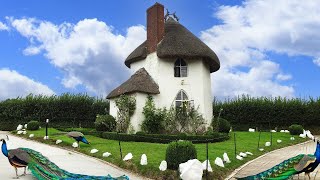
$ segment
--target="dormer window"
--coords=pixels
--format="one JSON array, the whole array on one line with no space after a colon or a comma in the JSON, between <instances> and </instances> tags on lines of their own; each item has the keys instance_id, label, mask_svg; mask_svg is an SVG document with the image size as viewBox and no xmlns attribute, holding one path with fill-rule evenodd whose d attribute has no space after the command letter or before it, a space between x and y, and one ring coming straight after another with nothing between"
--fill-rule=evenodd
<instances>
[{"instance_id":1,"label":"dormer window","mask_svg":"<svg viewBox=\"0 0 320 180\"><path fill-rule=\"evenodd\" d=\"M182 107L183 103L188 103L189 99L188 101L188 97L184 90L180 90L177 95L175 101L175 106L178 107Z\"/></svg>"},{"instance_id":2,"label":"dormer window","mask_svg":"<svg viewBox=\"0 0 320 180\"><path fill-rule=\"evenodd\" d=\"M179 58L175 61L174 68L174 77L187 77L187 64L183 59Z\"/></svg>"}]
</instances>

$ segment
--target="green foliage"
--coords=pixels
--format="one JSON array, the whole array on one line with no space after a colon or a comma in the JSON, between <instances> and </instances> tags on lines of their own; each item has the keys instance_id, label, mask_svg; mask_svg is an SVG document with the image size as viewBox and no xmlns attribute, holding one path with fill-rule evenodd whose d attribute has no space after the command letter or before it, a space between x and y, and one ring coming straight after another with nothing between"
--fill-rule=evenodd
<instances>
[{"instance_id":1,"label":"green foliage","mask_svg":"<svg viewBox=\"0 0 320 180\"><path fill-rule=\"evenodd\" d=\"M47 118L50 119L50 126L53 127L76 127L80 126L85 127L94 127L94 122L97 114L105 114L109 107L109 103L102 99L91 97L85 94L77 94L75 95L67 93L59 96L53 95L51 96L35 95L30 94L24 98L19 97L14 99L8 99L0 102L0 130L14 130L18 124L23 124L31 120L36 120L43 123Z\"/></svg>"},{"instance_id":2,"label":"green foliage","mask_svg":"<svg viewBox=\"0 0 320 180\"><path fill-rule=\"evenodd\" d=\"M279 97L273 98L262 97L258 98L247 96L243 96L233 99L228 99L224 101L219 101L214 98L213 107L213 114L216 118L218 116L221 108L224 110L221 112L221 116L230 121L233 127L233 130L248 130L249 127L253 128L257 127L258 129L265 130L276 127L281 128L286 128L292 124L300 124L307 128L315 126L320 126L320 121L318 120L320 116L320 98L314 99L313 98L307 99L293 98L291 99Z\"/></svg>"},{"instance_id":3,"label":"green foliage","mask_svg":"<svg viewBox=\"0 0 320 180\"><path fill-rule=\"evenodd\" d=\"M117 131L121 132L123 133L128 131L130 123L130 117L133 115L136 108L136 102L135 97L127 95L121 95L120 97L115 100L116 105L118 108L118 112L117 117L118 115L117 122Z\"/></svg>"},{"instance_id":4,"label":"green foliage","mask_svg":"<svg viewBox=\"0 0 320 180\"><path fill-rule=\"evenodd\" d=\"M153 134L154 133L162 133L164 130L164 124L165 112L160 109L156 109L153 99L153 97L149 95L147 98L145 105L143 109L143 113L145 118L142 123L141 127L143 131Z\"/></svg>"},{"instance_id":5,"label":"green foliage","mask_svg":"<svg viewBox=\"0 0 320 180\"><path fill-rule=\"evenodd\" d=\"M37 121L30 121L29 123L28 121L27 128L29 130L38 130L39 128L39 122Z\"/></svg>"},{"instance_id":6,"label":"green foliage","mask_svg":"<svg viewBox=\"0 0 320 180\"><path fill-rule=\"evenodd\" d=\"M168 169L178 170L179 164L183 163L191 159L196 159L197 157L197 152L194 145L189 141L179 141L175 142L171 142L168 146L166 152L166 159L168 167Z\"/></svg>"},{"instance_id":7,"label":"green foliage","mask_svg":"<svg viewBox=\"0 0 320 180\"><path fill-rule=\"evenodd\" d=\"M224 119L220 117L221 118L213 118L212 121L211 125L213 130L217 131L218 132L225 133L229 133L231 127L230 122L225 119Z\"/></svg>"},{"instance_id":8,"label":"green foliage","mask_svg":"<svg viewBox=\"0 0 320 180\"><path fill-rule=\"evenodd\" d=\"M183 103L183 106L175 109L172 105L168 111L167 109L163 109L162 111L164 115L164 122L165 126L164 126L167 133L172 133L174 134L182 132L190 133L195 134L203 134L205 131L205 121L201 114L198 111L199 107L196 109L192 107L187 106L187 104Z\"/></svg>"},{"instance_id":9,"label":"green foliage","mask_svg":"<svg viewBox=\"0 0 320 180\"><path fill-rule=\"evenodd\" d=\"M289 125L289 130L291 135L298 135L303 133L303 127L300 125L294 124L290 126Z\"/></svg>"},{"instance_id":10,"label":"green foliage","mask_svg":"<svg viewBox=\"0 0 320 180\"><path fill-rule=\"evenodd\" d=\"M128 141L142 142L159 143L169 143L173 141L182 140L186 140L191 141L194 143L204 143L208 141L211 142L221 142L229 139L229 135L225 134L214 132L208 135L188 135L184 133L178 134L180 135L164 134L143 134L143 132L138 132L135 134L118 133L114 132L104 132L101 137L107 139L115 140Z\"/></svg>"},{"instance_id":11,"label":"green foliage","mask_svg":"<svg viewBox=\"0 0 320 180\"><path fill-rule=\"evenodd\" d=\"M116 121L114 117L110 115L98 115L96 116L95 127L97 131L106 131L111 132L116 130Z\"/></svg>"}]
</instances>

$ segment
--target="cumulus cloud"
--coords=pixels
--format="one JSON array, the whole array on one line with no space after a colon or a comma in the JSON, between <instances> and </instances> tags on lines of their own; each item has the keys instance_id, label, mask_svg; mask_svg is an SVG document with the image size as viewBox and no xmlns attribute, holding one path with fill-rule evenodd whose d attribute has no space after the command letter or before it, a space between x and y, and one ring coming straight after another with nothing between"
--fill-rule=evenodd
<instances>
[{"instance_id":1,"label":"cumulus cloud","mask_svg":"<svg viewBox=\"0 0 320 180\"><path fill-rule=\"evenodd\" d=\"M318 59L314 59L313 62L315 64L320 67L320 58L316 58Z\"/></svg>"},{"instance_id":2,"label":"cumulus cloud","mask_svg":"<svg viewBox=\"0 0 320 180\"><path fill-rule=\"evenodd\" d=\"M105 95L113 88L127 78L130 72L124 65L124 60L132 50L142 43L146 36L145 28L141 25L129 27L124 35L118 34L114 32L113 27L108 25L104 22L94 19L84 19L75 24L67 23L57 24L32 18L15 19L11 18L11 24L20 34L29 40L30 45L24 49L24 54L28 55L43 54L55 66L64 72L64 77L61 83L68 88L75 88L79 85L83 85L87 90L98 95Z\"/></svg>"},{"instance_id":3,"label":"cumulus cloud","mask_svg":"<svg viewBox=\"0 0 320 180\"><path fill-rule=\"evenodd\" d=\"M299 0L285 1L274 0L266 1L245 0L241 5L231 6L220 6L214 15L222 23L202 32L201 39L207 43L217 54L221 62L221 70L212 76L213 82L213 95L227 97L243 94L248 94L256 96L280 96L294 97L294 90L293 86L284 85L283 82L294 78L289 74L284 74L278 64L268 57L268 52L285 54L289 56L302 55L313 57L320 57L320 34L318 33L320 26L320 21L318 17L320 10L320 2L316 1L309 1L301 3ZM315 64L320 61L316 59ZM249 69L247 72L242 69Z\"/></svg>"},{"instance_id":4,"label":"cumulus cloud","mask_svg":"<svg viewBox=\"0 0 320 180\"><path fill-rule=\"evenodd\" d=\"M9 98L14 98L19 97L17 96L23 97L31 93L33 94L37 94L50 95L55 94L53 90L52 90L47 86L39 82L37 82L31 79L26 76L20 74L16 71L8 69L0 69L0 80L1 84L0 89L0 100L3 100Z\"/></svg>"},{"instance_id":5,"label":"cumulus cloud","mask_svg":"<svg viewBox=\"0 0 320 180\"><path fill-rule=\"evenodd\" d=\"M9 27L3 23L1 21L0 24L0 31L5 30L9 30Z\"/></svg>"}]
</instances>

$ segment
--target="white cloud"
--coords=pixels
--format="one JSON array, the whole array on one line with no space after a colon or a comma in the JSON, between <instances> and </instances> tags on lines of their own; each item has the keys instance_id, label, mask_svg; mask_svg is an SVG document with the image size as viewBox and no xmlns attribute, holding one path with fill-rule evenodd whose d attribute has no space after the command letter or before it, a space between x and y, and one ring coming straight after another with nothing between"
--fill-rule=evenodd
<instances>
[{"instance_id":1,"label":"white cloud","mask_svg":"<svg viewBox=\"0 0 320 180\"><path fill-rule=\"evenodd\" d=\"M144 27L140 25L129 27L125 35L117 34L113 32L113 28L105 23L96 19L84 19L75 24L65 23L57 25L47 21L43 21L32 18L16 19L11 18L11 24L21 35L29 39L30 45L24 51L24 55L33 55L43 53L50 61L54 65L60 69L65 73L61 83L68 88L74 88L78 85L83 85L86 89L99 95L105 95L117 85L125 80L129 74L129 70L124 66L124 61L131 51L139 45L145 40L146 34Z\"/></svg>"},{"instance_id":2,"label":"white cloud","mask_svg":"<svg viewBox=\"0 0 320 180\"><path fill-rule=\"evenodd\" d=\"M0 31L5 30L9 30L9 27L3 23L1 21L0 24Z\"/></svg>"},{"instance_id":3,"label":"white cloud","mask_svg":"<svg viewBox=\"0 0 320 180\"><path fill-rule=\"evenodd\" d=\"M7 69L0 69L0 80L1 84L0 89L0 100L3 100L9 98L15 98L19 96L22 97L27 95L31 93L34 94L38 94L49 95L56 94L49 87L39 82L37 82L31 79L26 76L20 74L16 71Z\"/></svg>"},{"instance_id":4,"label":"white cloud","mask_svg":"<svg viewBox=\"0 0 320 180\"><path fill-rule=\"evenodd\" d=\"M318 59L314 59L313 62L315 64L320 67L320 58L316 58Z\"/></svg>"},{"instance_id":5,"label":"white cloud","mask_svg":"<svg viewBox=\"0 0 320 180\"><path fill-rule=\"evenodd\" d=\"M217 54L221 62L221 68L219 72L213 74L213 92L215 96L221 96L225 97L246 94L257 96L278 96L278 95L290 97L294 96L294 89L292 86L284 85L282 83L293 78L290 74L283 74L278 64L271 62L278 68L273 68L265 69L265 63L273 61L268 56L269 52L285 54L289 56L300 55L304 55L314 57L320 57L320 35L318 32L320 28L320 21L318 17L320 10L320 1L305 1L302 3L298 0L287 1L281 0L260 1L250 0L246 0L241 5L235 6L220 6L215 15L222 23L202 32L201 39L207 43ZM246 73L242 68L249 69ZM317 64L317 59L313 62Z\"/></svg>"}]
</instances>

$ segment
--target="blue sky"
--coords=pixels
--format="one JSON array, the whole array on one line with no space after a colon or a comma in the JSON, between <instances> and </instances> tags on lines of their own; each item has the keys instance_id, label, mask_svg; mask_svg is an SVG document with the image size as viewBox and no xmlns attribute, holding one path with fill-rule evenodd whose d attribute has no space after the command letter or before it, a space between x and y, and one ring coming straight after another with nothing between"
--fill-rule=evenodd
<instances>
[{"instance_id":1,"label":"blue sky","mask_svg":"<svg viewBox=\"0 0 320 180\"><path fill-rule=\"evenodd\" d=\"M9 0L3 0L0 7L0 79L1 83L0 92L0 99L12 98L29 94L59 94L67 92L75 93L84 92L94 96L105 97L109 92L128 78L132 72L123 64L124 60L132 50L145 40L146 10L156 2L152 0L86 1L47 1L31 0L27 1ZM222 68L217 72L212 74L212 94L221 98L232 97L243 94L255 96L319 97L320 71L320 36L318 32L320 26L319 13L320 2L284 1L223 1L211 0L205 1L185 0L158 1L172 12L176 12L182 24L214 50L220 59Z\"/></svg>"}]
</instances>

